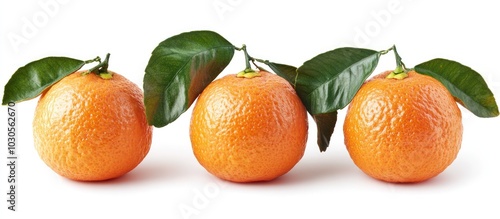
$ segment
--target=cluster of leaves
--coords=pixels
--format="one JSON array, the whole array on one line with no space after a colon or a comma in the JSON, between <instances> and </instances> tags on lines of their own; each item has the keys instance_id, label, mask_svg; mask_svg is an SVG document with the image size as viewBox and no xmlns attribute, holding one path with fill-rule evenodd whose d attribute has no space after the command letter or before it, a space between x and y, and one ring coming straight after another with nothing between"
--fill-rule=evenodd
<instances>
[{"instance_id":1,"label":"cluster of leaves","mask_svg":"<svg viewBox=\"0 0 500 219\"><path fill-rule=\"evenodd\" d=\"M215 79L230 62L236 50L240 50L216 32L209 31L194 31L180 34L169 38L159 44L154 50L147 66L144 80L145 102L149 123L157 127L162 127L174 121L189 108L196 98L211 81ZM359 48L338 48L319 55L305 62L299 67L276 63L265 60L250 58L266 65L278 75L284 78L292 84L307 110L314 119L318 129L318 144L321 151L325 151L329 144L337 119L337 111L346 107L364 82L376 68L380 57L388 51L377 51ZM483 117L491 117L500 114L492 93L479 73L466 66L454 61L443 59L434 59L415 66L417 72L431 76L442 82L449 91L468 109L478 116ZM401 58L396 54L397 63L401 63Z\"/></svg>"},{"instance_id":2,"label":"cluster of leaves","mask_svg":"<svg viewBox=\"0 0 500 219\"><path fill-rule=\"evenodd\" d=\"M192 31L170 37L159 44L153 51L145 71L144 81L145 103L148 122L156 127L163 127L174 121L189 108L202 91L218 76L231 61L236 50L241 50L217 33L210 31ZM357 48L338 48L316 56L297 67L249 57L245 50L246 60L265 64L274 72L292 84L307 110L314 119L318 129L318 144L321 151L326 151L337 120L337 111L347 106L361 86L377 67L380 57L388 52ZM468 67L454 61L443 59L433 59L413 67L415 71L435 78L440 81L461 104L479 117L493 117L499 114L493 94L480 74ZM6 85L2 105L34 98L39 95L46 89L66 76L78 70L88 63L97 62L100 64L89 71L100 74L107 70L109 54L102 64L99 57L86 61L63 57L48 57L30 63L18 69L13 75ZM398 64L402 64L401 59L393 47Z\"/></svg>"}]
</instances>

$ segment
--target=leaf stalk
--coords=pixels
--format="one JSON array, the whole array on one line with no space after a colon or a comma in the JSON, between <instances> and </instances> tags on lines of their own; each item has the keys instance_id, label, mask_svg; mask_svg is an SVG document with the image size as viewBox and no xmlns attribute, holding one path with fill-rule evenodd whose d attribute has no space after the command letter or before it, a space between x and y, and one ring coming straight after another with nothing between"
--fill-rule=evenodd
<instances>
[{"instance_id":1,"label":"leaf stalk","mask_svg":"<svg viewBox=\"0 0 500 219\"><path fill-rule=\"evenodd\" d=\"M92 73L94 73L99 75L102 74L108 73L108 69L109 63L110 54L109 52L106 56L106 57L103 62L100 62L100 58L98 57L93 60L99 61L99 64L92 68L87 72Z\"/></svg>"}]
</instances>

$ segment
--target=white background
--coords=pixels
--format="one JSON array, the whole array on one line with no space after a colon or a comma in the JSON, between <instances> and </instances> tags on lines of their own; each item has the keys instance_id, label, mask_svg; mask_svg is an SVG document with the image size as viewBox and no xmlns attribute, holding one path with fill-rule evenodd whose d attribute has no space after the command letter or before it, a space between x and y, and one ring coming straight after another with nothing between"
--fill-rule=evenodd
<instances>
[{"instance_id":1,"label":"white background","mask_svg":"<svg viewBox=\"0 0 500 219\"><path fill-rule=\"evenodd\" d=\"M109 217L184 218L180 209L190 209L192 214L185 218L355 218L365 217L406 218L449 218L461 216L468 218L500 218L498 203L500 179L499 118L479 119L462 108L464 129L462 148L455 162L439 176L423 183L413 184L391 184L375 180L363 174L351 161L343 143L342 127L346 109L341 110L331 145L326 152L320 153L316 145L316 128L311 118L307 147L304 157L288 174L269 183L239 184L224 182L207 173L197 162L190 147L189 134L190 110L173 123L163 128L154 130L153 143L149 154L137 168L123 177L106 182L86 183L68 180L57 175L42 162L34 149L31 124L37 100L18 103L18 172L17 211L13 213L7 210L7 183L6 106L0 110L0 123L1 151L0 218L104 218ZM110 69L122 74L142 87L142 78L152 50L166 38L187 31L205 29L217 31L236 46L247 45L249 53L255 57L297 66L316 55L343 46L353 46L382 50L396 44L405 64L410 67L422 62L439 57L455 60L471 67L483 75L496 97L500 98L500 78L498 70L499 32L497 27L500 15L494 1L421 1L399 0L367 1L275 1L253 0L117 1L36 0L32 1L0 1L0 58L2 87L18 68L32 61L49 56L66 56L85 60L111 53ZM235 73L245 68L242 53L237 52L231 63L222 74ZM382 57L376 72L395 68L394 59L392 53Z\"/></svg>"}]
</instances>

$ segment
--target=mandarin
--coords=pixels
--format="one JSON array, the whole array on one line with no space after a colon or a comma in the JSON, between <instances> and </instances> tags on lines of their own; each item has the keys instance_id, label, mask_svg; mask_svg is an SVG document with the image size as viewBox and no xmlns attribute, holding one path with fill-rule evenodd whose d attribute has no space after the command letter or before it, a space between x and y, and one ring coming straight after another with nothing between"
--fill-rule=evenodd
<instances>
[{"instance_id":1,"label":"mandarin","mask_svg":"<svg viewBox=\"0 0 500 219\"><path fill-rule=\"evenodd\" d=\"M281 77L264 71L257 73L251 73L245 74L241 77L231 74L214 81L206 87L198 99L192 113L190 129L190 136L195 157L206 170L217 177L230 181L239 182L269 181L287 173L296 165L303 156L307 139L308 123L306 110L304 106L291 85Z\"/></svg>"},{"instance_id":2,"label":"mandarin","mask_svg":"<svg viewBox=\"0 0 500 219\"><path fill-rule=\"evenodd\" d=\"M110 79L104 79L95 73L84 74L77 72L67 76L42 93L36 108L33 124L35 147L42 160L55 172L70 179L82 181L97 181L115 178L123 175L135 168L146 156L150 148L152 137L152 127L147 123L143 101L143 94L139 87L121 75L108 71Z\"/></svg>"},{"instance_id":3,"label":"mandarin","mask_svg":"<svg viewBox=\"0 0 500 219\"><path fill-rule=\"evenodd\" d=\"M388 71L376 76L364 83L353 99L349 106L344 124L345 145L354 163L364 172L370 176L377 179L390 182L420 182L431 178L441 173L455 160L461 146L462 131L461 113L453 97L443 85L434 78L420 74L414 71L408 72L408 77L401 79L389 79L385 77L392 71Z\"/></svg>"}]
</instances>

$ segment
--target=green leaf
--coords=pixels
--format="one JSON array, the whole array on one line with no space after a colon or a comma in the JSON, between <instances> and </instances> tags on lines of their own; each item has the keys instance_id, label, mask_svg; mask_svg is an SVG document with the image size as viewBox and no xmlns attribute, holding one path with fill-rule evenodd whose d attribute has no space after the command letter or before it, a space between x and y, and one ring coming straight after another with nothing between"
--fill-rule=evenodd
<instances>
[{"instance_id":1,"label":"green leaf","mask_svg":"<svg viewBox=\"0 0 500 219\"><path fill-rule=\"evenodd\" d=\"M6 105L10 102L19 102L37 97L39 95L47 88L54 84L66 76L80 69L85 63L84 61L65 57L48 57L32 62L18 69L12 76L5 86L3 99L2 101L2 105Z\"/></svg>"},{"instance_id":2,"label":"green leaf","mask_svg":"<svg viewBox=\"0 0 500 219\"><path fill-rule=\"evenodd\" d=\"M470 68L455 61L438 58L420 64L415 67L415 71L422 74L431 76L441 82L458 101L462 105L478 117L494 117L499 115L498 107L493 94L480 74Z\"/></svg>"},{"instance_id":3,"label":"green leaf","mask_svg":"<svg viewBox=\"0 0 500 219\"><path fill-rule=\"evenodd\" d=\"M320 153L326 151L327 147L329 146L330 140L334 130L336 124L337 118L337 111L333 112L313 115L313 119L315 120L317 127L317 143L320 149Z\"/></svg>"},{"instance_id":4,"label":"green leaf","mask_svg":"<svg viewBox=\"0 0 500 219\"><path fill-rule=\"evenodd\" d=\"M280 76L286 80L295 87L295 84L297 76L297 69L296 67L282 64L265 61L264 63L270 67L276 74Z\"/></svg>"},{"instance_id":5,"label":"green leaf","mask_svg":"<svg viewBox=\"0 0 500 219\"><path fill-rule=\"evenodd\" d=\"M153 51L146 69L144 80L145 104L148 123L157 127L162 127L174 121L191 106L194 101L207 85L215 79L230 62L234 54L235 47L223 37L216 33L211 31L194 31L180 34L169 38L159 44Z\"/></svg>"},{"instance_id":6,"label":"green leaf","mask_svg":"<svg viewBox=\"0 0 500 219\"><path fill-rule=\"evenodd\" d=\"M317 143L321 152L325 152L329 145L331 137L332 136L337 119L337 111L333 111L333 112L321 114L316 114L314 115L310 112L316 124L317 128ZM292 66L265 61L267 62L263 62L270 67L276 74L284 78L294 86L298 73L297 68ZM299 97L303 96L307 96L304 90L302 88L304 87L294 87Z\"/></svg>"},{"instance_id":7,"label":"green leaf","mask_svg":"<svg viewBox=\"0 0 500 219\"><path fill-rule=\"evenodd\" d=\"M313 115L333 112L348 105L361 86L367 78L375 69L379 61L380 53L372 50L356 48L339 48L319 55L306 62L299 68L296 83L296 89L302 91L299 94L309 112Z\"/></svg>"},{"instance_id":8,"label":"green leaf","mask_svg":"<svg viewBox=\"0 0 500 219\"><path fill-rule=\"evenodd\" d=\"M377 65L380 56L380 52L366 49L352 48L339 48L319 55L306 62L299 68L267 61L265 63L277 74L289 81L294 87L298 95L316 123L318 131L317 142L321 152L327 149L337 121L337 110L341 109L347 106L369 75L373 72Z\"/></svg>"}]
</instances>

